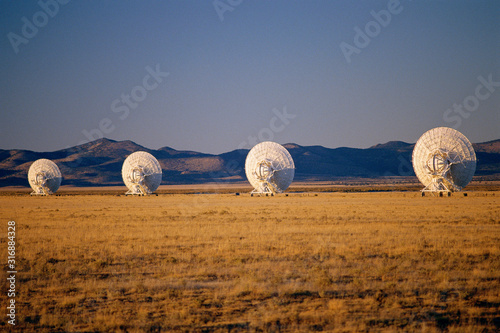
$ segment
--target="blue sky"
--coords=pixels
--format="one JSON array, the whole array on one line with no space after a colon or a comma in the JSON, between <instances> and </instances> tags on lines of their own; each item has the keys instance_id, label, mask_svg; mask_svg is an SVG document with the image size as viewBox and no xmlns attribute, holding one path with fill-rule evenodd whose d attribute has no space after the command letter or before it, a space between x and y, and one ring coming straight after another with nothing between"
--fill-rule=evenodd
<instances>
[{"instance_id":1,"label":"blue sky","mask_svg":"<svg viewBox=\"0 0 500 333\"><path fill-rule=\"evenodd\" d=\"M249 148L257 141L267 140L304 145L343 146L364 148L391 140L414 142L427 130L439 126L455 127L475 143L500 138L500 1L265 1L236 0L198 1L70 1L42 0L36 1L0 1L0 72L0 109L3 117L0 126L0 148L51 151L68 147L103 136L116 140L130 140L152 149L166 146L209 153L221 153L241 147Z\"/></svg>"}]
</instances>

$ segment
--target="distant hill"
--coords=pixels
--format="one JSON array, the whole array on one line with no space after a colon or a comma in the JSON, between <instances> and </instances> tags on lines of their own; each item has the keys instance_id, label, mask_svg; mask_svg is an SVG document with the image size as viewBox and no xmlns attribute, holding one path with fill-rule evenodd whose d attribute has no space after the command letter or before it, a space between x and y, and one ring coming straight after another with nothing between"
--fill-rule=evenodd
<instances>
[{"instance_id":1,"label":"distant hill","mask_svg":"<svg viewBox=\"0 0 500 333\"><path fill-rule=\"evenodd\" d=\"M405 150L411 149L412 150L415 144L412 144L401 141L389 141L389 142L382 144L378 144L374 146L373 146L369 148L376 149L385 149L402 150L407 151Z\"/></svg>"},{"instance_id":2,"label":"distant hill","mask_svg":"<svg viewBox=\"0 0 500 333\"><path fill-rule=\"evenodd\" d=\"M187 184L213 182L226 182L246 180L244 165L248 150L244 149L236 150L218 155L207 154L191 151L181 151L168 147L164 147L157 150L148 149L131 141L116 141L104 138L86 144L52 152L35 152L27 150L0 150L0 187L16 185L28 186L27 173L32 162L40 158L52 159L59 167L63 175L63 185L88 186L122 185L121 168L126 157L136 151L146 151L154 155L159 161L163 170L162 184ZM366 149L362 149L342 147L333 149L320 146L302 146L291 143L284 145L293 157L296 168L296 180L308 181L333 180L344 178L414 177L411 161L411 156L414 144L398 141L392 141L382 144L378 144ZM478 162L476 175L492 179L500 179L500 140L474 144Z\"/></svg>"}]
</instances>

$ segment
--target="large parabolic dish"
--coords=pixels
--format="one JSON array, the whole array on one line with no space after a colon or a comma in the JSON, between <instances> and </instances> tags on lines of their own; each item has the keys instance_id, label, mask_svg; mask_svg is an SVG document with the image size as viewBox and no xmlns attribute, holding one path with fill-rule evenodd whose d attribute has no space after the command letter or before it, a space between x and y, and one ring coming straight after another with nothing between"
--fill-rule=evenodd
<instances>
[{"instance_id":1,"label":"large parabolic dish","mask_svg":"<svg viewBox=\"0 0 500 333\"><path fill-rule=\"evenodd\" d=\"M30 167L28 173L28 177L29 183L33 191L30 195L48 195L52 194L56 192L60 186L62 179L62 175L57 165L53 161L46 159L37 159Z\"/></svg>"},{"instance_id":2,"label":"large parabolic dish","mask_svg":"<svg viewBox=\"0 0 500 333\"><path fill-rule=\"evenodd\" d=\"M267 141L255 145L250 151L247 156L245 164L245 170L247 178L250 183L255 189L251 193L268 194L281 193L287 189L293 181L295 169L294 163L292 157L284 147L277 143Z\"/></svg>"},{"instance_id":3,"label":"large parabolic dish","mask_svg":"<svg viewBox=\"0 0 500 333\"><path fill-rule=\"evenodd\" d=\"M147 195L153 193L160 185L162 178L162 169L157 159L149 153L143 151L139 151L133 153L127 157L123 164L122 171L122 177L125 184L129 190L126 194L137 195Z\"/></svg>"},{"instance_id":4,"label":"large parabolic dish","mask_svg":"<svg viewBox=\"0 0 500 333\"><path fill-rule=\"evenodd\" d=\"M461 133L455 129L444 127L438 127L425 132L419 139L414 148L412 156L412 162L415 173L420 181L426 187L421 191L428 192L449 192L460 191L471 181L476 169L476 156L472 145L468 139Z\"/></svg>"}]
</instances>

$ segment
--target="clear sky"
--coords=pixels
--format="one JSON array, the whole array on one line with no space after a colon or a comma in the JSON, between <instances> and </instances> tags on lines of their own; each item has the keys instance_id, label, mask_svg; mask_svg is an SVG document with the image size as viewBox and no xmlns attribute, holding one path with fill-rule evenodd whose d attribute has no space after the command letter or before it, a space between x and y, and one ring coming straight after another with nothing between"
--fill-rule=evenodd
<instances>
[{"instance_id":1,"label":"clear sky","mask_svg":"<svg viewBox=\"0 0 500 333\"><path fill-rule=\"evenodd\" d=\"M350 1L257 1L245 0L173 1L42 1L0 1L0 113L0 148L51 151L69 147L103 135L113 140L130 140L152 149L168 146L176 149L221 153L241 147L249 148L257 141L267 140L304 145L321 145L332 148L343 146L364 148L391 140L414 142L427 130L439 126L455 127L475 143L500 138L500 1Z\"/></svg>"}]
</instances>

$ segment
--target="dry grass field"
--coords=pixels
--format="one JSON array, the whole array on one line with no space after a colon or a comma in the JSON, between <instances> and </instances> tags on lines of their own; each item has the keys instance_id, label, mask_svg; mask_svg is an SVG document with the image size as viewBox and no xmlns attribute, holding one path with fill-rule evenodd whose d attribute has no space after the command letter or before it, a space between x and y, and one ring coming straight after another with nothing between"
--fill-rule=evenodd
<instances>
[{"instance_id":1,"label":"dry grass field","mask_svg":"<svg viewBox=\"0 0 500 333\"><path fill-rule=\"evenodd\" d=\"M451 197L421 197L419 192L355 193L294 193L272 197L251 197L247 194L163 194L147 197L128 197L110 194L92 195L85 194L33 197L25 194L0 196L2 272L1 294L6 295L7 220L15 220L17 224L17 324L13 331L95 331L276 332L308 331L359 332L422 331L431 332L492 332L500 330L500 191L477 192L465 196L456 193ZM4 313L0 317L0 330L10 329ZM5 313L6 298L2 296L2 308Z\"/></svg>"}]
</instances>

